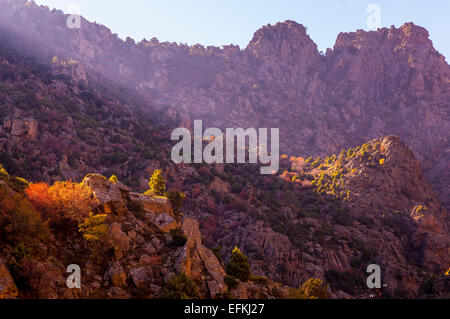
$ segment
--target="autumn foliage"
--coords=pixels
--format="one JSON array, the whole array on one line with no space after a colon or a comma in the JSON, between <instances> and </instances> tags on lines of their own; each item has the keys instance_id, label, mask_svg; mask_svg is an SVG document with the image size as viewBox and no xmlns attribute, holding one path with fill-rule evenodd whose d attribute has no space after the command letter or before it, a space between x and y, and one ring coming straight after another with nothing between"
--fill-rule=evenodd
<instances>
[{"instance_id":1,"label":"autumn foliage","mask_svg":"<svg viewBox=\"0 0 450 319\"><path fill-rule=\"evenodd\" d=\"M12 243L29 242L35 239L44 239L48 234L48 229L46 223L43 222L39 213L33 206L27 198L21 194L17 193L12 193L4 187L0 187L0 238Z\"/></svg>"},{"instance_id":2,"label":"autumn foliage","mask_svg":"<svg viewBox=\"0 0 450 319\"><path fill-rule=\"evenodd\" d=\"M80 222L86 218L96 205L96 201L92 198L90 190L86 185L65 181L63 182L55 182L51 187L44 183L30 184L28 188L25 191L29 199L37 209L41 211L46 218L53 219L66 217Z\"/></svg>"}]
</instances>

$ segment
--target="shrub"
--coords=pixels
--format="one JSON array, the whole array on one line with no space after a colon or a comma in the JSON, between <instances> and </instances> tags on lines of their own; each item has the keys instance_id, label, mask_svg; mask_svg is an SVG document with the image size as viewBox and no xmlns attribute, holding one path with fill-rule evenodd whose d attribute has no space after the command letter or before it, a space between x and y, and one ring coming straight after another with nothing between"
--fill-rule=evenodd
<instances>
[{"instance_id":1,"label":"shrub","mask_svg":"<svg viewBox=\"0 0 450 319\"><path fill-rule=\"evenodd\" d=\"M118 179L116 175L112 175L109 179L109 182L114 183L114 184L118 182Z\"/></svg>"},{"instance_id":2,"label":"shrub","mask_svg":"<svg viewBox=\"0 0 450 319\"><path fill-rule=\"evenodd\" d=\"M183 273L171 277L169 281L163 290L161 294L161 299L193 299L198 298L198 290L193 280Z\"/></svg>"},{"instance_id":3,"label":"shrub","mask_svg":"<svg viewBox=\"0 0 450 319\"><path fill-rule=\"evenodd\" d=\"M4 169L3 165L0 164L0 179L6 181L4 182L8 182L10 177L7 171Z\"/></svg>"},{"instance_id":4,"label":"shrub","mask_svg":"<svg viewBox=\"0 0 450 319\"><path fill-rule=\"evenodd\" d=\"M186 196L184 193L178 191L168 192L167 196L172 206L173 211L176 213L176 214L180 212L181 207L183 206L184 200Z\"/></svg>"},{"instance_id":5,"label":"shrub","mask_svg":"<svg viewBox=\"0 0 450 319\"><path fill-rule=\"evenodd\" d=\"M38 183L34 184L30 184L26 190L25 191L26 194L31 202L34 206L34 207L40 211L42 211L48 208L52 205L52 200L49 193L49 187L50 186L45 183Z\"/></svg>"},{"instance_id":6,"label":"shrub","mask_svg":"<svg viewBox=\"0 0 450 319\"><path fill-rule=\"evenodd\" d=\"M43 222L40 214L35 209L28 199L22 195L17 193L15 194L10 193L6 188L0 188L0 235L3 231L3 237L9 241L14 243L23 242L32 242L37 240L46 238L48 234L48 228L47 224Z\"/></svg>"},{"instance_id":7,"label":"shrub","mask_svg":"<svg viewBox=\"0 0 450 319\"><path fill-rule=\"evenodd\" d=\"M331 296L328 290L329 289L328 285L325 285L323 281L320 279L309 278L303 285L296 290L293 295L294 299L329 299Z\"/></svg>"},{"instance_id":8,"label":"shrub","mask_svg":"<svg viewBox=\"0 0 450 319\"><path fill-rule=\"evenodd\" d=\"M248 281L251 275L249 262L247 257L240 251L236 246L231 255L230 261L226 267L226 271L228 275L235 277L244 282Z\"/></svg>"},{"instance_id":9,"label":"shrub","mask_svg":"<svg viewBox=\"0 0 450 319\"><path fill-rule=\"evenodd\" d=\"M108 228L105 222L107 215L103 214L94 215L93 213L89 213L89 217L87 217L83 223L79 225L79 230L83 235L86 240L92 242L100 242L104 241L108 233Z\"/></svg>"},{"instance_id":10,"label":"shrub","mask_svg":"<svg viewBox=\"0 0 450 319\"><path fill-rule=\"evenodd\" d=\"M22 192L27 188L29 184L25 179L17 177L11 177L10 180L10 184L11 188L18 192Z\"/></svg>"},{"instance_id":11,"label":"shrub","mask_svg":"<svg viewBox=\"0 0 450 319\"><path fill-rule=\"evenodd\" d=\"M61 218L65 217L80 222L85 219L96 205L96 201L91 196L91 192L89 187L82 184L75 183L64 181L66 182L56 182L50 187L42 183L35 184L31 184L25 191L31 201L35 207L43 212L45 217L49 218L52 221L56 221Z\"/></svg>"}]
</instances>

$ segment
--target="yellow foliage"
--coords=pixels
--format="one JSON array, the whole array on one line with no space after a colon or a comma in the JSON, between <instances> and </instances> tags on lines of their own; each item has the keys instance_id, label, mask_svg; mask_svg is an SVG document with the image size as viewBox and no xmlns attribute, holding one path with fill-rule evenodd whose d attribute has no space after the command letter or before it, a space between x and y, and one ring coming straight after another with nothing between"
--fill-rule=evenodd
<instances>
[{"instance_id":1,"label":"yellow foliage","mask_svg":"<svg viewBox=\"0 0 450 319\"><path fill-rule=\"evenodd\" d=\"M106 214L102 214L94 215L93 213L89 213L89 217L87 217L83 223L79 225L79 232L83 233L83 237L88 241L101 241L106 238L108 232L108 228L105 223L107 216Z\"/></svg>"},{"instance_id":2,"label":"yellow foliage","mask_svg":"<svg viewBox=\"0 0 450 319\"><path fill-rule=\"evenodd\" d=\"M297 299L329 299L331 296L329 292L329 286L325 284L322 280L318 278L315 279L313 278L308 279L303 285L293 292L292 298Z\"/></svg>"},{"instance_id":3,"label":"yellow foliage","mask_svg":"<svg viewBox=\"0 0 450 319\"><path fill-rule=\"evenodd\" d=\"M66 181L62 182L55 182L50 188L47 184L41 183L35 184L31 184L25 191L31 201L36 208L49 215L50 218L54 217L63 216L69 217L79 221L83 220L96 205L96 201L92 197L90 188L86 185Z\"/></svg>"}]
</instances>

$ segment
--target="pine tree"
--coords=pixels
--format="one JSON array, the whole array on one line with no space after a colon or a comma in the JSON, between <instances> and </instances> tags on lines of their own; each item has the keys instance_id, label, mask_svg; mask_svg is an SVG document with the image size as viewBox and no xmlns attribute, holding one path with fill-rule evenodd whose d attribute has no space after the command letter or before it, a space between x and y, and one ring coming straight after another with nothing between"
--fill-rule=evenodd
<instances>
[{"instance_id":1,"label":"pine tree","mask_svg":"<svg viewBox=\"0 0 450 319\"><path fill-rule=\"evenodd\" d=\"M236 246L231 255L231 259L226 268L227 274L233 277L237 278L243 282L247 282L251 275L249 262L247 257L240 251Z\"/></svg>"},{"instance_id":2,"label":"pine tree","mask_svg":"<svg viewBox=\"0 0 450 319\"><path fill-rule=\"evenodd\" d=\"M158 170L155 170L148 184L150 188L149 192L154 195L159 196L164 196L166 195L166 191L165 180L163 176L162 172L160 169L156 169Z\"/></svg>"}]
</instances>

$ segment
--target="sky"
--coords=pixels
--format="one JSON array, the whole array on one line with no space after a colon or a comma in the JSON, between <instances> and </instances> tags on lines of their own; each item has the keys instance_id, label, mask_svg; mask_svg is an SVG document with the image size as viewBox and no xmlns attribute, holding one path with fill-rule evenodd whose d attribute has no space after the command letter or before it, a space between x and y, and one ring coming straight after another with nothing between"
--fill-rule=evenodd
<instances>
[{"instance_id":1,"label":"sky","mask_svg":"<svg viewBox=\"0 0 450 319\"><path fill-rule=\"evenodd\" d=\"M322 52L334 45L337 35L341 32L350 32L359 29L368 30L377 26L386 27L393 25L398 27L410 21L427 29L436 49L449 60L450 54L450 0L425 1L421 0L280 0L136 0L121 1L100 0L34 0L38 4L60 9L66 13L75 13L79 10L82 16L92 22L96 22L106 26L124 40L128 36L138 41L155 37L162 41L219 46L237 43L242 48L246 47L256 30L269 23L273 24L287 20L293 20L306 26L310 36Z\"/></svg>"}]
</instances>

